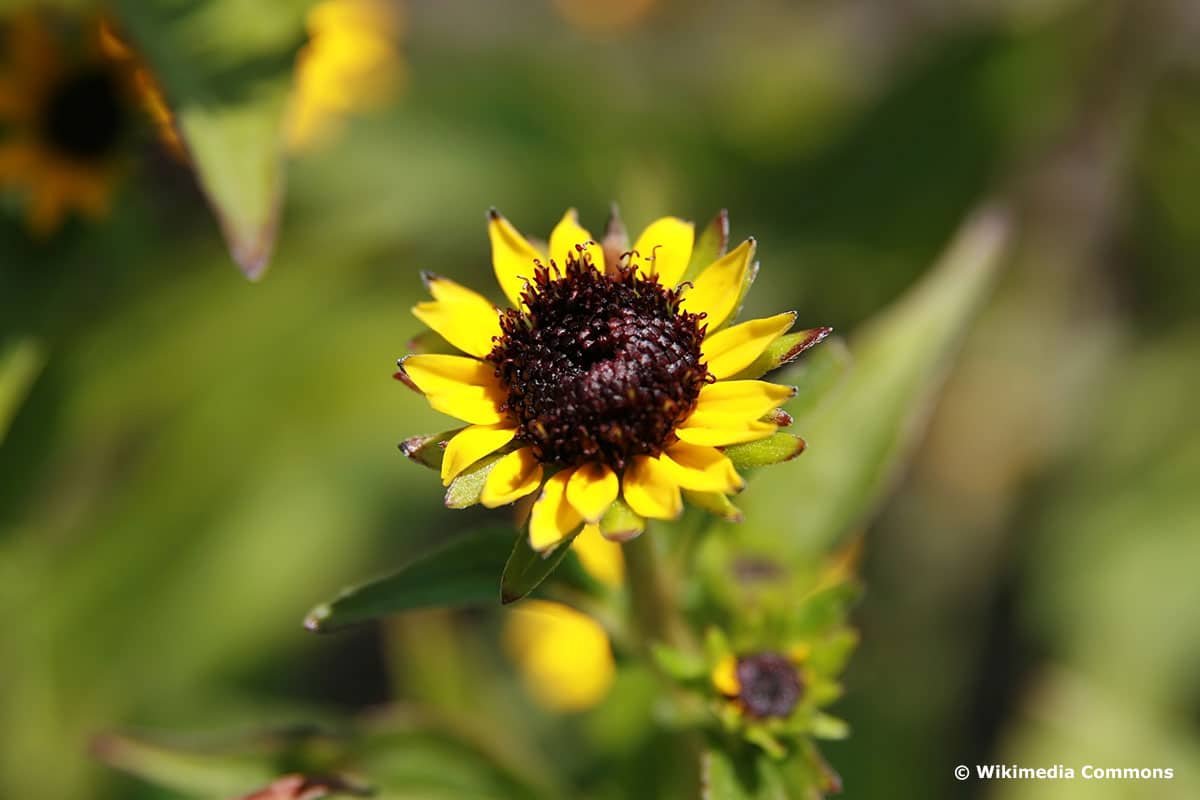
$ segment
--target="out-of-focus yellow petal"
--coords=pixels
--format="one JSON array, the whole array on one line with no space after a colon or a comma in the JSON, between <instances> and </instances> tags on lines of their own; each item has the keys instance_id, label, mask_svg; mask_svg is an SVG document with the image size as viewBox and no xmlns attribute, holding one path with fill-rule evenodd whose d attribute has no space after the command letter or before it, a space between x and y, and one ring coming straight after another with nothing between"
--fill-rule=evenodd
<instances>
[{"instance_id":1,"label":"out-of-focus yellow petal","mask_svg":"<svg viewBox=\"0 0 1200 800\"><path fill-rule=\"evenodd\" d=\"M574 472L574 469L564 469L549 478L543 486L542 491L534 504L530 519L530 543L533 550L544 551L555 546L575 532L583 524L583 518L566 499L566 487Z\"/></svg>"},{"instance_id":2,"label":"out-of-focus yellow petal","mask_svg":"<svg viewBox=\"0 0 1200 800\"><path fill-rule=\"evenodd\" d=\"M473 425L464 429L450 439L446 446L441 467L442 484L447 485L465 469L472 464L510 442L516 433L515 428L505 422L494 425Z\"/></svg>"},{"instance_id":3,"label":"out-of-focus yellow petal","mask_svg":"<svg viewBox=\"0 0 1200 800\"><path fill-rule=\"evenodd\" d=\"M633 248L638 254L638 273L646 278L657 273L661 285L672 288L680 281L691 258L694 241L694 224L674 217L664 217L650 224L637 239Z\"/></svg>"},{"instance_id":4,"label":"out-of-focus yellow petal","mask_svg":"<svg viewBox=\"0 0 1200 800\"><path fill-rule=\"evenodd\" d=\"M526 279L532 279L535 267L534 260L541 260L544 256L529 243L511 223L496 211L492 210L489 214L489 237L491 245L494 271L501 289L514 307L519 307L521 295Z\"/></svg>"},{"instance_id":5,"label":"out-of-focus yellow petal","mask_svg":"<svg viewBox=\"0 0 1200 800\"><path fill-rule=\"evenodd\" d=\"M668 520L678 518L683 508L680 487L656 457L639 456L634 458L622 475L622 496L633 511L642 517Z\"/></svg>"},{"instance_id":6,"label":"out-of-focus yellow petal","mask_svg":"<svg viewBox=\"0 0 1200 800\"><path fill-rule=\"evenodd\" d=\"M554 711L581 711L597 705L609 693L615 674L615 666L610 644L604 629L587 615L561 604L538 600L526 600L514 607L506 622L503 637L506 650L522 672L527 688L538 703Z\"/></svg>"},{"instance_id":7,"label":"out-of-focus yellow petal","mask_svg":"<svg viewBox=\"0 0 1200 800\"><path fill-rule=\"evenodd\" d=\"M759 357L767 347L791 328L796 318L796 312L787 312L770 317L747 321L706 336L701 346L701 353L707 363L708 371L719 380L735 374L747 367Z\"/></svg>"},{"instance_id":8,"label":"out-of-focus yellow petal","mask_svg":"<svg viewBox=\"0 0 1200 800\"><path fill-rule=\"evenodd\" d=\"M511 503L533 492L540 486L543 474L543 467L536 459L531 449L526 446L504 456L496 462L487 477L480 499L484 507L493 508Z\"/></svg>"},{"instance_id":9,"label":"out-of-focus yellow petal","mask_svg":"<svg viewBox=\"0 0 1200 800\"><path fill-rule=\"evenodd\" d=\"M576 210L572 208L567 211L551 233L549 242L550 256L560 269L564 269L569 256L573 256L577 259L586 257L597 269L603 272L605 265L602 248L596 244L587 244L594 241L592 234L579 224ZM580 245L586 245L582 256L575 248Z\"/></svg>"},{"instance_id":10,"label":"out-of-focus yellow petal","mask_svg":"<svg viewBox=\"0 0 1200 800\"><path fill-rule=\"evenodd\" d=\"M695 427L680 427L675 430L676 436L682 441L692 444L718 447L755 441L767 437L780 430L774 423L751 420L741 427L710 427L700 424Z\"/></svg>"},{"instance_id":11,"label":"out-of-focus yellow petal","mask_svg":"<svg viewBox=\"0 0 1200 800\"><path fill-rule=\"evenodd\" d=\"M731 493L742 490L744 483L730 460L722 453L713 447L692 444L680 441L670 447L660 459L663 469L680 487L694 491Z\"/></svg>"},{"instance_id":12,"label":"out-of-focus yellow petal","mask_svg":"<svg viewBox=\"0 0 1200 800\"><path fill-rule=\"evenodd\" d=\"M624 561L621 545L602 536L598 525L587 524L571 545L585 570L596 579L614 588L621 585L624 575Z\"/></svg>"},{"instance_id":13,"label":"out-of-focus yellow petal","mask_svg":"<svg viewBox=\"0 0 1200 800\"><path fill-rule=\"evenodd\" d=\"M745 422L757 419L794 395L794 388L756 380L738 380L734 381L722 381L702 387L698 396L695 409L681 427L741 427Z\"/></svg>"},{"instance_id":14,"label":"out-of-focus yellow petal","mask_svg":"<svg viewBox=\"0 0 1200 800\"><path fill-rule=\"evenodd\" d=\"M606 465L598 463L581 465L574 472L566 488L566 499L588 523L597 522L619 494L619 481L615 472Z\"/></svg>"},{"instance_id":15,"label":"out-of-focus yellow petal","mask_svg":"<svg viewBox=\"0 0 1200 800\"><path fill-rule=\"evenodd\" d=\"M756 248L754 239L748 239L735 249L701 271L694 281L691 288L685 289L680 308L690 313L705 313L708 330L713 333L728 319L735 309L741 297L743 285L751 268Z\"/></svg>"},{"instance_id":16,"label":"out-of-focus yellow petal","mask_svg":"<svg viewBox=\"0 0 1200 800\"><path fill-rule=\"evenodd\" d=\"M727 654L721 658L711 674L711 681L716 690L727 697L735 697L740 694L741 688L737 675L737 660L733 655Z\"/></svg>"},{"instance_id":17,"label":"out-of-focus yellow petal","mask_svg":"<svg viewBox=\"0 0 1200 800\"><path fill-rule=\"evenodd\" d=\"M414 315L448 342L464 352L479 358L485 357L493 347L492 337L500 335L499 312L486 298L454 282L434 275L426 280L435 300L418 303L411 311Z\"/></svg>"}]
</instances>

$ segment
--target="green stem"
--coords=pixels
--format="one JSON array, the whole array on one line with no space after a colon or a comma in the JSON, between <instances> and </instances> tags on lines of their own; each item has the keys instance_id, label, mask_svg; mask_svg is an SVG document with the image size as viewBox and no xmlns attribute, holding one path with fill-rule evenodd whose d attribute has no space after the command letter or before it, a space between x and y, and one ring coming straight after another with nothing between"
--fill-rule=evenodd
<instances>
[{"instance_id":1,"label":"green stem","mask_svg":"<svg viewBox=\"0 0 1200 800\"><path fill-rule=\"evenodd\" d=\"M646 532L625 544L623 548L630 591L634 629L639 633L643 645L648 648L651 643L659 641L675 646L684 645L690 637L681 618L670 578L663 569L664 562L657 550L651 532Z\"/></svg>"}]
</instances>

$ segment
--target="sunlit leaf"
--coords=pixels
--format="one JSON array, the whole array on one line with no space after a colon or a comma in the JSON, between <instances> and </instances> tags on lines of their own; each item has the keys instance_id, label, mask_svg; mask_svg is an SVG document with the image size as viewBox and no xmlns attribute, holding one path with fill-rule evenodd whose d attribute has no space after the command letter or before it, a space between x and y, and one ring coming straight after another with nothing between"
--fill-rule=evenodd
<instances>
[{"instance_id":1,"label":"sunlit leaf","mask_svg":"<svg viewBox=\"0 0 1200 800\"><path fill-rule=\"evenodd\" d=\"M940 261L921 282L850 340L855 365L835 394L805 418L797 416L795 429L809 442L808 452L788 465L762 471L740 501L753 535L770 538L802 553L822 552L869 516L889 486L938 389L948 361L991 286L1011 232L1007 217L995 208L978 213L963 228Z\"/></svg>"},{"instance_id":2,"label":"sunlit leaf","mask_svg":"<svg viewBox=\"0 0 1200 800\"><path fill-rule=\"evenodd\" d=\"M441 548L418 557L392 575L344 591L333 601L316 606L306 617L303 625L310 630L322 633L407 610L432 607L495 604L498 598L497 579L511 550L511 530L490 528L458 536Z\"/></svg>"},{"instance_id":3,"label":"sunlit leaf","mask_svg":"<svg viewBox=\"0 0 1200 800\"><path fill-rule=\"evenodd\" d=\"M42 366L45 358L41 348L33 339L20 339L0 344L0 442L3 441L9 426Z\"/></svg>"},{"instance_id":4,"label":"sunlit leaf","mask_svg":"<svg viewBox=\"0 0 1200 800\"><path fill-rule=\"evenodd\" d=\"M200 185L213 208L234 259L251 280L262 276L274 248L284 187L283 130L295 52L303 39L303 2L261 4L248 0L216 0L208 3L182 4L168 0L117 0L115 12L118 27L150 69L163 92Z\"/></svg>"},{"instance_id":5,"label":"sunlit leaf","mask_svg":"<svg viewBox=\"0 0 1200 800\"><path fill-rule=\"evenodd\" d=\"M549 575L557 569L570 550L570 546L574 537L563 542L547 553L539 553L530 546L528 536L522 533L517 538L504 569L501 584L501 603L508 604L520 600L536 589Z\"/></svg>"}]
</instances>

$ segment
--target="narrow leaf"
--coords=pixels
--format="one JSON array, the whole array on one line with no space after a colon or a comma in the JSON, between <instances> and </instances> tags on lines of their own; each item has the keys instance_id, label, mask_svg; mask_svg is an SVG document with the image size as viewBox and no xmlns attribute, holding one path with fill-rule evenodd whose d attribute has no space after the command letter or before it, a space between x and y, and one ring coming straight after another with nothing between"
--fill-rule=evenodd
<instances>
[{"instance_id":1,"label":"narrow leaf","mask_svg":"<svg viewBox=\"0 0 1200 800\"><path fill-rule=\"evenodd\" d=\"M11 423L44 363L44 355L40 346L33 339L21 339L5 343L0 349L0 442L3 441Z\"/></svg>"},{"instance_id":2,"label":"narrow leaf","mask_svg":"<svg viewBox=\"0 0 1200 800\"><path fill-rule=\"evenodd\" d=\"M172 0L116 0L114 12L122 33L151 70L164 95L200 185L214 211L235 261L252 281L262 276L273 250L284 186L283 127L291 85L295 52L303 39L303 4L286 3L261 4L248 0L213 0L207 3L181 4Z\"/></svg>"},{"instance_id":3,"label":"narrow leaf","mask_svg":"<svg viewBox=\"0 0 1200 800\"><path fill-rule=\"evenodd\" d=\"M557 569L569 552L573 537L561 543L554 549L544 554L533 550L530 544L528 535L523 532L516 539L504 569L501 581L501 602L506 605L520 600L536 589L549 575Z\"/></svg>"},{"instance_id":4,"label":"narrow leaf","mask_svg":"<svg viewBox=\"0 0 1200 800\"><path fill-rule=\"evenodd\" d=\"M774 342L749 366L730 379L751 379L758 378L795 360L803 353L822 341L832 332L833 328L821 327L801 331L785 335Z\"/></svg>"},{"instance_id":5,"label":"narrow leaf","mask_svg":"<svg viewBox=\"0 0 1200 800\"><path fill-rule=\"evenodd\" d=\"M625 502L621 497L613 502L600 520L600 529L602 536L613 541L623 542L634 538L642 533L645 528L645 520L636 514Z\"/></svg>"},{"instance_id":6,"label":"narrow leaf","mask_svg":"<svg viewBox=\"0 0 1200 800\"><path fill-rule=\"evenodd\" d=\"M690 261L684 276L684 280L689 280L697 275L700 271L726 254L729 240L729 223L728 212L723 208L700 233L695 243Z\"/></svg>"},{"instance_id":7,"label":"narrow leaf","mask_svg":"<svg viewBox=\"0 0 1200 800\"><path fill-rule=\"evenodd\" d=\"M734 466L740 469L766 466L790 460L801 454L806 448L805 440L790 433L780 432L760 440L731 446L724 448L725 455L733 462Z\"/></svg>"},{"instance_id":8,"label":"narrow leaf","mask_svg":"<svg viewBox=\"0 0 1200 800\"><path fill-rule=\"evenodd\" d=\"M463 429L459 428L448 431L411 437L401 442L399 448L404 455L415 462L440 472L446 444L451 438Z\"/></svg>"},{"instance_id":9,"label":"narrow leaf","mask_svg":"<svg viewBox=\"0 0 1200 800\"><path fill-rule=\"evenodd\" d=\"M811 445L811 452L786 467L763 471L741 501L748 517L744 534L794 550L796 556L826 551L869 516L891 483L939 386L945 367L992 284L1011 233L1008 217L994 208L977 214L964 226L939 263L925 278L890 308L858 332L850 342L856 363L832 399L796 425Z\"/></svg>"},{"instance_id":10,"label":"narrow leaf","mask_svg":"<svg viewBox=\"0 0 1200 800\"><path fill-rule=\"evenodd\" d=\"M402 611L429 607L491 604L496 601L496 576L500 573L510 549L511 531L490 528L457 537L441 548L418 557L394 574L358 587L345 590L333 601L314 607L303 623L310 630L323 633Z\"/></svg>"},{"instance_id":11,"label":"narrow leaf","mask_svg":"<svg viewBox=\"0 0 1200 800\"><path fill-rule=\"evenodd\" d=\"M503 453L496 453L477 462L461 473L450 483L445 496L445 505L452 509L462 509L478 504L488 475L499 459L503 457Z\"/></svg>"}]
</instances>

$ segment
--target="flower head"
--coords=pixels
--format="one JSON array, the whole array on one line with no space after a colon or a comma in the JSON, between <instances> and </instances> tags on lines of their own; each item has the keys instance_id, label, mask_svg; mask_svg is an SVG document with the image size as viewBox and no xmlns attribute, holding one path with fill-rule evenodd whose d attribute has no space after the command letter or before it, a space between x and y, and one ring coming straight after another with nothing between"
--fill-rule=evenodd
<instances>
[{"instance_id":1,"label":"flower head","mask_svg":"<svg viewBox=\"0 0 1200 800\"><path fill-rule=\"evenodd\" d=\"M10 128L10 135L0 143L0 184L24 188L30 195L28 217L31 228L42 235L54 231L68 212L75 210L96 218L107 210L111 188L119 169L120 146L130 120L130 105L124 70L105 55L98 35L90 38L83 53L71 56L38 13L24 12L9 20L0 69L0 121Z\"/></svg>"},{"instance_id":2,"label":"flower head","mask_svg":"<svg viewBox=\"0 0 1200 800\"><path fill-rule=\"evenodd\" d=\"M757 268L752 238L728 253L714 247L712 261L693 271L694 228L676 217L657 220L629 247L615 223L601 245L580 225L573 209L554 228L546 250L535 247L498 213L490 214L489 229L496 277L511 306L502 310L477 293L437 275L425 276L434 300L416 305L413 314L465 355L417 354L402 359L397 377L425 395L434 408L469 424L446 437L439 468L455 505L461 504L454 482L470 476L476 500L492 508L533 496L529 538L534 549L547 550L573 537L588 523L615 540L642 532L645 518L673 519L682 512L684 492L706 508L743 488L743 479L722 449L771 437L788 418L775 408L793 394L792 388L757 380L765 353L793 326L794 313L729 325ZM790 358L828 334L828 328L809 331L785 354Z\"/></svg>"}]
</instances>

